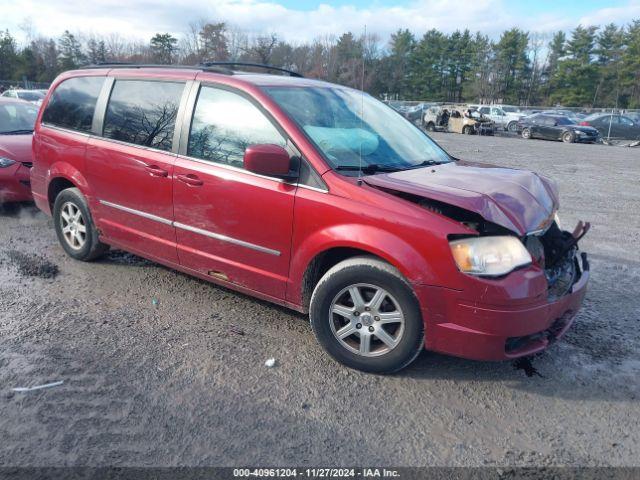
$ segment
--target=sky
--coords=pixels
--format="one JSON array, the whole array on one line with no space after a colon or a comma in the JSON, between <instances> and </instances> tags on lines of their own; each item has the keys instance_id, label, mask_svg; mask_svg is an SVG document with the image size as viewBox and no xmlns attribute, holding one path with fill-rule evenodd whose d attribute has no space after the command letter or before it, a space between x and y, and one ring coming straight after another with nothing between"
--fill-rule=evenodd
<instances>
[{"instance_id":1,"label":"sky","mask_svg":"<svg viewBox=\"0 0 640 480\"><path fill-rule=\"evenodd\" d=\"M339 35L347 30L361 35L366 24L367 32L376 33L384 40L398 28L408 28L419 36L432 27L447 32L467 28L474 32L479 31L496 39L504 29L515 27L534 32L547 33L559 30L569 31L577 25L601 25L612 22L621 25L640 18L640 0L400 0L328 0L321 2L306 0L22 0L0 0L0 29L7 29L23 43L26 37L24 25L29 23L31 33L57 37L66 29L74 33L110 34L116 31L120 36L148 41L156 32L167 32L179 36L186 32L189 23L201 20L225 21L247 32L256 34L273 33L291 42L304 42L320 36Z\"/></svg>"}]
</instances>

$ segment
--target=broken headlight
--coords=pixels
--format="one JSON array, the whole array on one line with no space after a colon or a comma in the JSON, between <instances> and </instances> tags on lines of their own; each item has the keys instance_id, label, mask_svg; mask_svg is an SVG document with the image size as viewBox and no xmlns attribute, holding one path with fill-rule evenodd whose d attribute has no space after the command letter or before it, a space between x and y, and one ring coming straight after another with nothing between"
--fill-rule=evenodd
<instances>
[{"instance_id":1,"label":"broken headlight","mask_svg":"<svg viewBox=\"0 0 640 480\"><path fill-rule=\"evenodd\" d=\"M475 275L492 276L504 275L519 267L532 263L532 257L519 239L512 236L486 236L461 239L451 241L450 246L454 259L458 267L462 272Z\"/></svg>"}]
</instances>

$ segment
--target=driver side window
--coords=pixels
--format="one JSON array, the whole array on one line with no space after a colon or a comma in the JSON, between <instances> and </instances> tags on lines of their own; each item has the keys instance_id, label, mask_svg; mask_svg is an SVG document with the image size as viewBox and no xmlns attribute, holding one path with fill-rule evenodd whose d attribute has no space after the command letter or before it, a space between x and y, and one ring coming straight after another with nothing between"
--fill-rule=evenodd
<instances>
[{"instance_id":1,"label":"driver side window","mask_svg":"<svg viewBox=\"0 0 640 480\"><path fill-rule=\"evenodd\" d=\"M286 147L286 140L275 127L262 111L246 98L236 93L224 89L206 86L202 86L199 93L190 130L187 155L192 157L242 168L245 149L250 145L259 144L273 144Z\"/></svg>"}]
</instances>

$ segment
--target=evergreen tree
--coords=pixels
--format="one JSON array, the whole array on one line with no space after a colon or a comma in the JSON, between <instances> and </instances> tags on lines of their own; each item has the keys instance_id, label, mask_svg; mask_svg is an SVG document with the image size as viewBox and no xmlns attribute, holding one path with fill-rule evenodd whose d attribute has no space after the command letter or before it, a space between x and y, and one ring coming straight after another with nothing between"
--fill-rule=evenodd
<instances>
[{"instance_id":1,"label":"evergreen tree","mask_svg":"<svg viewBox=\"0 0 640 480\"><path fill-rule=\"evenodd\" d=\"M150 48L153 60L159 64L171 64L177 49L178 40L169 33L156 33L150 41Z\"/></svg>"},{"instance_id":2,"label":"evergreen tree","mask_svg":"<svg viewBox=\"0 0 640 480\"><path fill-rule=\"evenodd\" d=\"M529 40L529 34L517 28L513 28L503 33L499 41L495 46L495 67L498 86L497 91L498 99L505 103L512 103L519 104L526 96L526 80L529 76L531 66L527 51Z\"/></svg>"},{"instance_id":3,"label":"evergreen tree","mask_svg":"<svg viewBox=\"0 0 640 480\"><path fill-rule=\"evenodd\" d=\"M59 50L60 58L59 56L60 67L63 71L75 69L82 65L86 62L86 57L82 52L81 45L74 35L67 30L65 31L58 41Z\"/></svg>"},{"instance_id":4,"label":"evergreen tree","mask_svg":"<svg viewBox=\"0 0 640 480\"><path fill-rule=\"evenodd\" d=\"M558 77L559 85L551 96L551 100L565 105L586 106L593 106L598 82L598 67L594 62L596 50L596 35L598 27L586 27L578 26L572 33L570 38L566 44L567 57L558 62Z\"/></svg>"},{"instance_id":5,"label":"evergreen tree","mask_svg":"<svg viewBox=\"0 0 640 480\"><path fill-rule=\"evenodd\" d=\"M0 31L0 79L20 79L18 72L16 72L18 65L18 59L17 46L15 40L11 35L7 29L3 32Z\"/></svg>"}]
</instances>

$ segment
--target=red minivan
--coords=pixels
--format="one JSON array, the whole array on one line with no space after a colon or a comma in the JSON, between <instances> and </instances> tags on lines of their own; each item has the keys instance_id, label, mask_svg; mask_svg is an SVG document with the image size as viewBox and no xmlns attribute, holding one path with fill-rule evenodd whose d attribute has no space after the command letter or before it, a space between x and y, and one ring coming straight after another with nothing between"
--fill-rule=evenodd
<instances>
[{"instance_id":1,"label":"red minivan","mask_svg":"<svg viewBox=\"0 0 640 480\"><path fill-rule=\"evenodd\" d=\"M558 195L555 183L534 173L462 161L450 156L424 133L386 105L360 91L291 74L262 74L230 70L227 66L175 67L112 65L63 73L52 85L36 124L31 182L38 207L52 216L60 244L73 259L91 261L113 246L204 279L309 314L316 338L332 357L350 367L372 372L394 372L409 364L423 348L470 359L503 360L532 354L547 347L568 329L584 297L589 276L586 254L578 251L577 241L587 230L580 225L572 234L561 229L557 217Z\"/></svg>"}]
</instances>

